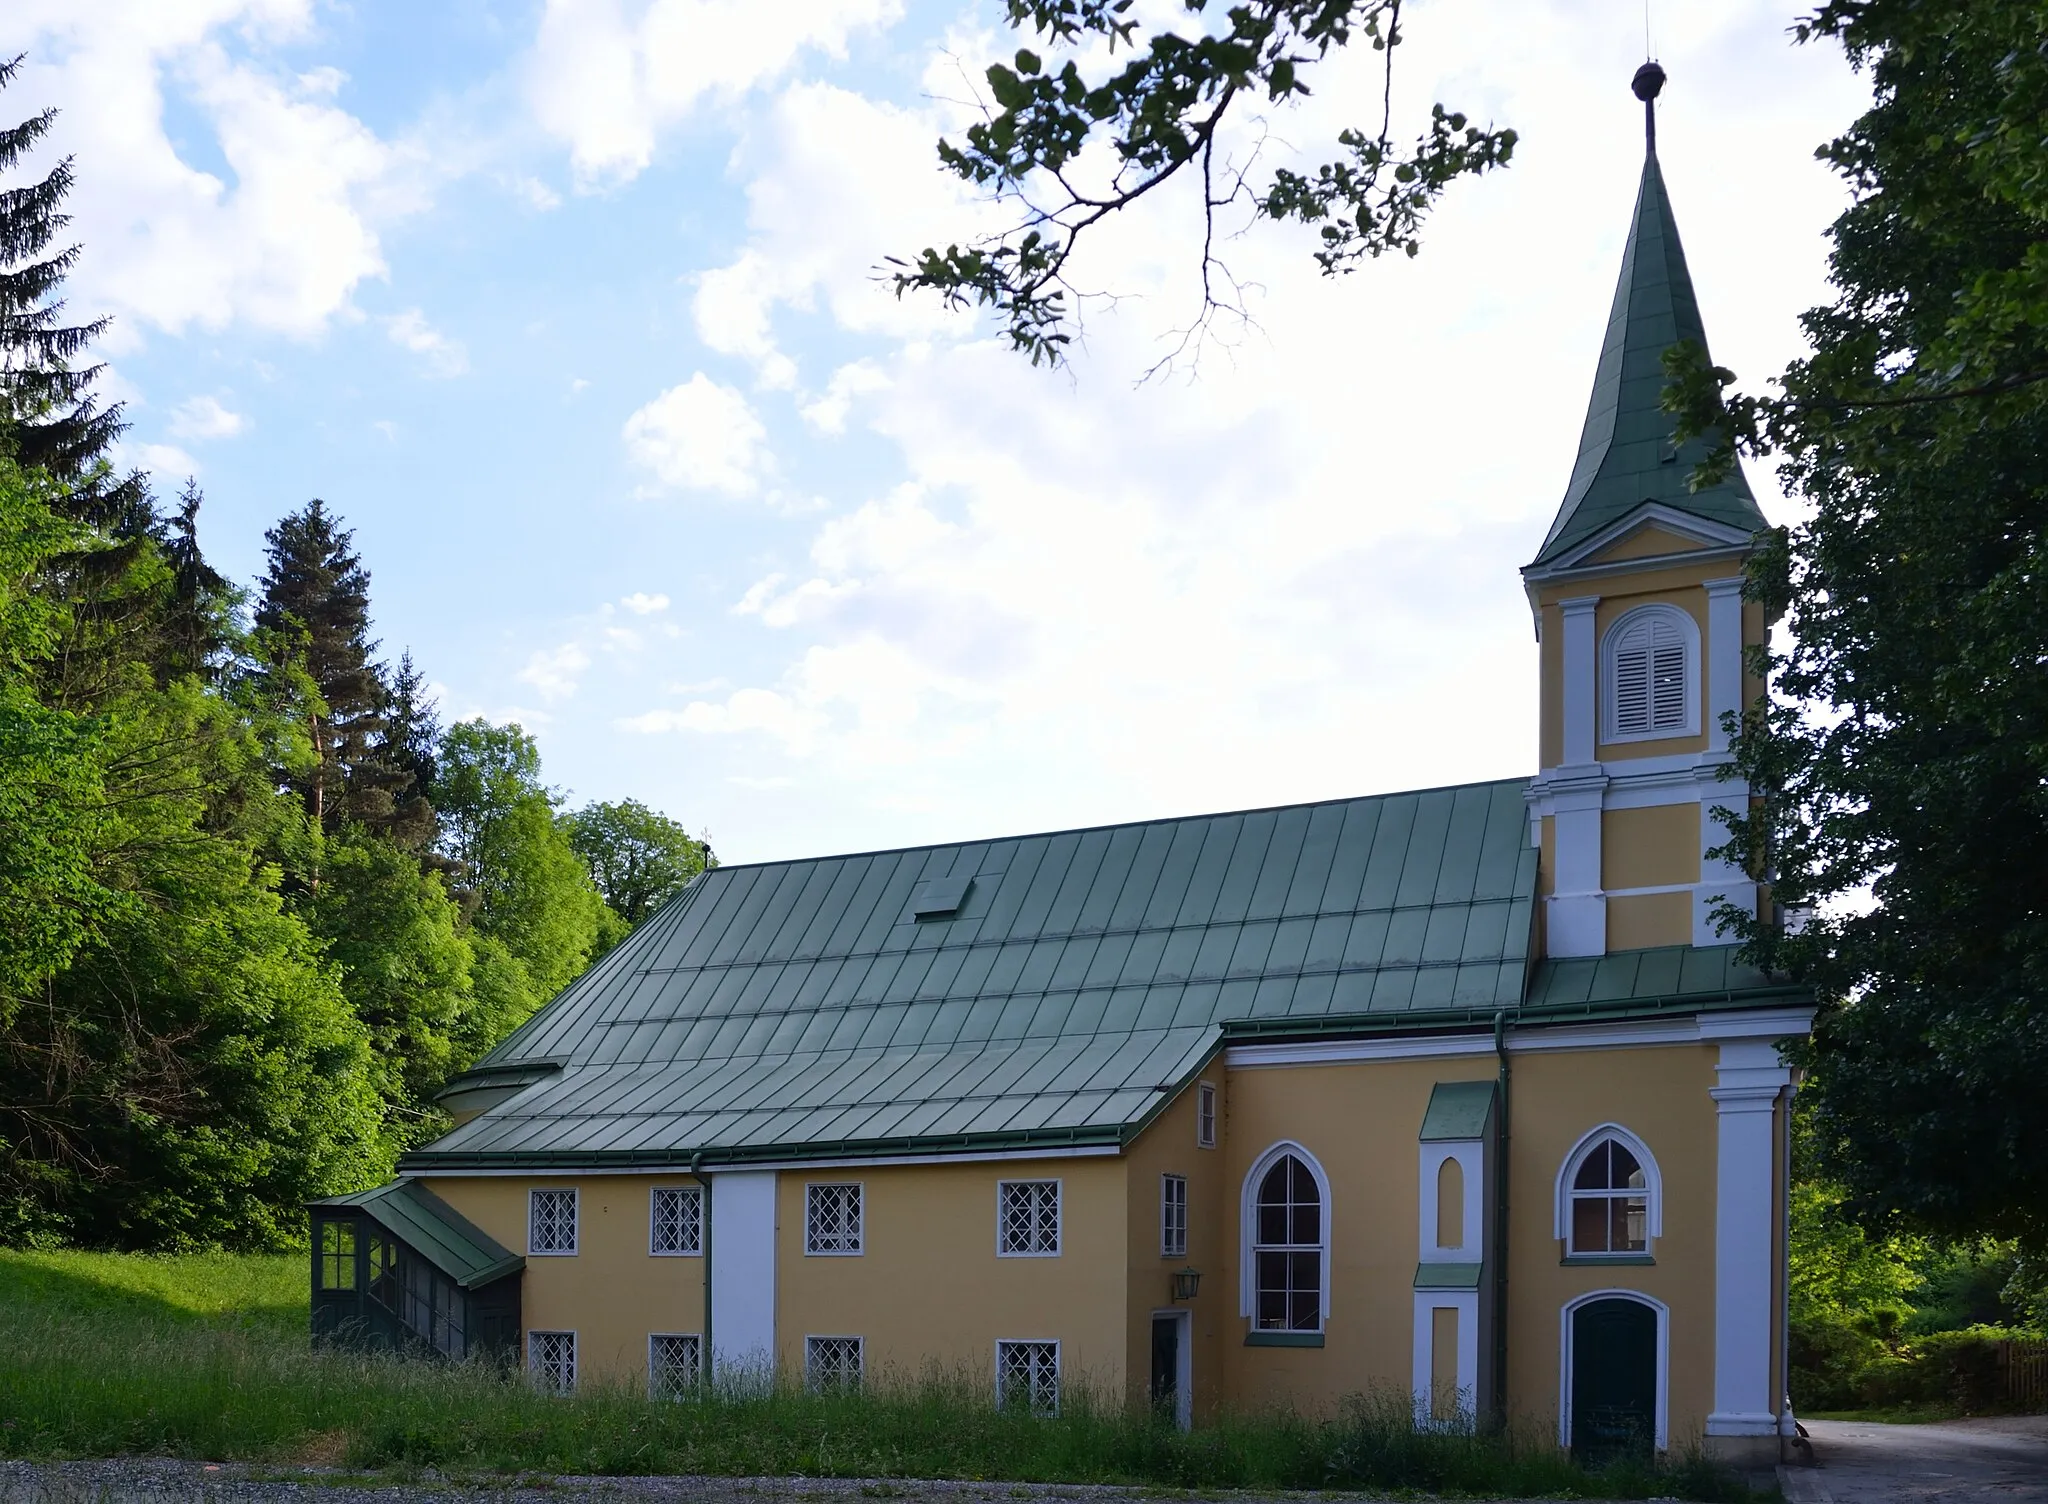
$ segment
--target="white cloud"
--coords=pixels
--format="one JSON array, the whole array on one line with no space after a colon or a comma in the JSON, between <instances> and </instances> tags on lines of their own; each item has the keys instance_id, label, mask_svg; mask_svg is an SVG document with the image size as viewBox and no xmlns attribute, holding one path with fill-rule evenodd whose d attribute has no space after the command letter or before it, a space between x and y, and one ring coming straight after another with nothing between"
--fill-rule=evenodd
<instances>
[{"instance_id":1,"label":"white cloud","mask_svg":"<svg viewBox=\"0 0 2048 1504\"><path fill-rule=\"evenodd\" d=\"M643 616L666 611L671 603L667 594L636 592L623 598L620 604L633 614Z\"/></svg>"},{"instance_id":2,"label":"white cloud","mask_svg":"<svg viewBox=\"0 0 2048 1504\"><path fill-rule=\"evenodd\" d=\"M887 26L900 15L900 0L780 0L772 6L744 0L548 0L528 68L528 93L540 126L568 144L577 178L585 183L629 181L651 163L661 131L684 120L701 102L732 100L787 71L807 50L840 57L853 33Z\"/></svg>"},{"instance_id":3,"label":"white cloud","mask_svg":"<svg viewBox=\"0 0 2048 1504\"><path fill-rule=\"evenodd\" d=\"M717 491L737 497L755 493L771 461L764 448L767 432L742 393L714 382L700 370L686 383L668 389L631 415L622 432L631 458L666 486Z\"/></svg>"},{"instance_id":4,"label":"white cloud","mask_svg":"<svg viewBox=\"0 0 2048 1504\"><path fill-rule=\"evenodd\" d=\"M198 474L201 467L190 454L178 446L158 443L146 443L133 448L133 463L165 481L170 481Z\"/></svg>"},{"instance_id":5,"label":"white cloud","mask_svg":"<svg viewBox=\"0 0 2048 1504\"><path fill-rule=\"evenodd\" d=\"M836 435L844 432L849 413L856 398L888 389L889 378L872 360L863 359L840 366L833 374L823 395L800 409L802 417L814 427L825 433Z\"/></svg>"},{"instance_id":6,"label":"white cloud","mask_svg":"<svg viewBox=\"0 0 2048 1504\"><path fill-rule=\"evenodd\" d=\"M260 43L302 41L314 28L312 0L199 0L177 5L131 0L80 6L67 0L32 0L12 6L13 42L31 57L9 96L56 104L61 110L50 151L76 154L81 169L70 203L73 231L85 248L71 283L79 307L118 313L111 347L132 348L146 325L176 335L193 326L215 330L237 321L296 336L311 336L348 308L355 287L386 270L376 224L418 203L404 183L409 157L335 102L343 75L323 66L293 77L261 62ZM227 177L191 164L166 130L167 93L202 124L227 166Z\"/></svg>"},{"instance_id":7,"label":"white cloud","mask_svg":"<svg viewBox=\"0 0 2048 1504\"><path fill-rule=\"evenodd\" d=\"M192 397L172 410L170 432L180 438L203 440L235 437L248 429L249 421L245 415L230 410L215 396L203 394Z\"/></svg>"},{"instance_id":8,"label":"white cloud","mask_svg":"<svg viewBox=\"0 0 2048 1504\"><path fill-rule=\"evenodd\" d=\"M679 709L661 709L615 721L618 729L637 734L688 732L715 735L762 733L792 749L807 750L818 727L818 716L774 691L750 687L733 692L724 702L695 701Z\"/></svg>"},{"instance_id":9,"label":"white cloud","mask_svg":"<svg viewBox=\"0 0 2048 1504\"><path fill-rule=\"evenodd\" d=\"M572 641L551 649L534 652L519 675L520 679L537 690L549 702L571 696L576 692L582 673L589 667L591 660L588 652L578 643Z\"/></svg>"},{"instance_id":10,"label":"white cloud","mask_svg":"<svg viewBox=\"0 0 2048 1504\"><path fill-rule=\"evenodd\" d=\"M391 342L422 357L424 368L429 375L446 378L465 374L469 368L466 349L460 342L451 339L431 326L420 309L412 308L386 318L382 321Z\"/></svg>"}]
</instances>

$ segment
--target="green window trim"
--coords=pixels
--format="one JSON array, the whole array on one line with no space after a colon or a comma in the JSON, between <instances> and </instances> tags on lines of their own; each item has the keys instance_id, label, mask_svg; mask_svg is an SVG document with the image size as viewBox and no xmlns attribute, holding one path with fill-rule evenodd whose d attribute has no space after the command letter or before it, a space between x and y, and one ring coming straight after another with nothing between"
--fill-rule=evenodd
<instances>
[{"instance_id":1,"label":"green window trim","mask_svg":"<svg viewBox=\"0 0 2048 1504\"><path fill-rule=\"evenodd\" d=\"M1649 1253L1620 1253L1616 1254L1566 1254L1560 1258L1560 1266L1654 1266L1656 1260Z\"/></svg>"},{"instance_id":2,"label":"green window trim","mask_svg":"<svg viewBox=\"0 0 2048 1504\"><path fill-rule=\"evenodd\" d=\"M1320 1348L1326 1346L1323 1332L1256 1330L1246 1332L1244 1345L1248 1347L1275 1347Z\"/></svg>"}]
</instances>

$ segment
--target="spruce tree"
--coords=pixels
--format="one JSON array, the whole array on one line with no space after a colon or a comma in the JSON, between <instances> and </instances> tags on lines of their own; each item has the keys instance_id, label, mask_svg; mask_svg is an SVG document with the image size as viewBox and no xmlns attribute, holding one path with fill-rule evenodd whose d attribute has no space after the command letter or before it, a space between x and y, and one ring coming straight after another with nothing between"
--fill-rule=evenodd
<instances>
[{"instance_id":1,"label":"spruce tree","mask_svg":"<svg viewBox=\"0 0 2048 1504\"><path fill-rule=\"evenodd\" d=\"M35 182L0 189L0 442L25 469L39 469L72 486L65 503L71 517L131 538L147 533L153 518L146 483L138 471L116 481L103 472L102 463L124 426L119 403L102 408L90 389L103 367L78 363L88 347L109 325L105 317L80 324L65 324L58 290L80 251L76 245L51 249L68 220L60 208L75 178L68 156ZM10 128L0 128L0 173L10 173L49 130L58 112L48 108ZM20 54L0 65L0 90L12 82L24 58Z\"/></svg>"},{"instance_id":2,"label":"spruce tree","mask_svg":"<svg viewBox=\"0 0 2048 1504\"><path fill-rule=\"evenodd\" d=\"M438 835L438 821L431 802L441 731L436 705L408 650L403 653L387 688L383 710L384 729L374 749L381 764L405 780L392 783L394 807L386 834L397 844L420 851L429 866L442 866L445 875L452 875L455 866L430 850Z\"/></svg>"},{"instance_id":3,"label":"spruce tree","mask_svg":"<svg viewBox=\"0 0 2048 1504\"><path fill-rule=\"evenodd\" d=\"M271 638L274 652L289 657L305 674L322 702L305 710L307 729L315 754L311 767L289 776L313 820L330 833L352 821L375 827L388 826L410 776L379 757L387 693L370 638L369 573L353 549L353 534L316 498L300 511L287 515L266 533L268 562L255 621Z\"/></svg>"}]
</instances>

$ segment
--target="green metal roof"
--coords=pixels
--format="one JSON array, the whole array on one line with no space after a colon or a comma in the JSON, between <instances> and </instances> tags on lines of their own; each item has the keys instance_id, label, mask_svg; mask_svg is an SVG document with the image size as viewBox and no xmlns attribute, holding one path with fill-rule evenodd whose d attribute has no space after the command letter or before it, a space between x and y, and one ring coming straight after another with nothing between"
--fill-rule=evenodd
<instances>
[{"instance_id":1,"label":"green metal roof","mask_svg":"<svg viewBox=\"0 0 2048 1504\"><path fill-rule=\"evenodd\" d=\"M1495 1084L1491 1080L1436 1083L1419 1134L1419 1142L1477 1139L1482 1136L1493 1103Z\"/></svg>"},{"instance_id":2,"label":"green metal roof","mask_svg":"<svg viewBox=\"0 0 2048 1504\"><path fill-rule=\"evenodd\" d=\"M476 1069L497 1082L544 1063L544 1077L403 1161L408 1168L678 1162L701 1150L712 1163L807 1155L1124 1142L1232 1033L1341 1032L1449 1013L1482 1016L1520 1004L1528 974L1537 853L1529 844L1523 779L1418 792L960 844L712 870L488 1055ZM916 918L938 878L973 878L953 918Z\"/></svg>"},{"instance_id":3,"label":"green metal roof","mask_svg":"<svg viewBox=\"0 0 2048 1504\"><path fill-rule=\"evenodd\" d=\"M463 1288L480 1288L524 1267L524 1258L507 1250L416 1180L398 1180L369 1191L309 1203L315 1208L352 1208L362 1210Z\"/></svg>"},{"instance_id":4,"label":"green metal roof","mask_svg":"<svg viewBox=\"0 0 2048 1504\"><path fill-rule=\"evenodd\" d=\"M1656 503L1749 533L1767 525L1739 468L1726 481L1696 493L1688 490L1690 474L1709 451L1704 437L1674 449L1671 442L1675 419L1662 409L1663 353L1682 340L1705 342L1705 334L1674 217L1654 151L1647 156L1615 298L1599 360L1578 458L1560 510L1533 564L1546 565L1646 503Z\"/></svg>"},{"instance_id":5,"label":"green metal roof","mask_svg":"<svg viewBox=\"0 0 2048 1504\"><path fill-rule=\"evenodd\" d=\"M1366 798L710 871L447 1089L514 1086L516 1093L401 1161L401 1169L679 1166L701 1153L707 1163L1124 1144L1228 1041L1485 1028L1503 1010L1525 1024L1701 1011L1807 997L1804 991L1735 964L1733 947L1677 947L1531 964L1537 853L1529 844L1524 779ZM954 917L927 917L941 879Z\"/></svg>"},{"instance_id":6,"label":"green metal roof","mask_svg":"<svg viewBox=\"0 0 2048 1504\"><path fill-rule=\"evenodd\" d=\"M1736 945L1708 947L1670 946L1618 952L1598 957L1547 959L1539 963L1531 980L1524 1015L1584 1013L1589 1016L1614 1013L1690 1012L1730 1006L1757 1006L1775 1001L1800 1002L1811 999L1811 990L1738 961Z\"/></svg>"}]
</instances>

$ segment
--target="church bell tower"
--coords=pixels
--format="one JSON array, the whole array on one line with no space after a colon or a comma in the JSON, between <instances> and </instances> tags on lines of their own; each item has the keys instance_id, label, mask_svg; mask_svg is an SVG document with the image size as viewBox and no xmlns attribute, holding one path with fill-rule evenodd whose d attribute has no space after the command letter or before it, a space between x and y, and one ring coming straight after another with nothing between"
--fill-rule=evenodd
<instances>
[{"instance_id":1,"label":"church bell tower","mask_svg":"<svg viewBox=\"0 0 2048 1504\"><path fill-rule=\"evenodd\" d=\"M1715 810L1747 803L1748 786L1726 774L1732 763L1723 718L1760 698L1763 685L1746 671L1746 649L1765 640L1763 608L1741 598L1742 570L1765 520L1739 468L1719 484L1693 492L1688 479L1709 448L1705 439L1674 444L1674 417L1661 408L1664 352L1687 340L1705 345L1704 330L1656 151L1655 101L1666 74L1649 61L1632 82L1645 110L1647 154L1577 458L1562 504L1534 560L1522 572L1540 644L1540 771L1527 794L1539 863L1544 952L1557 958L1651 947L1728 945L1712 915L1723 900L1752 909L1760 897L1751 875L1706 854L1729 838Z\"/></svg>"}]
</instances>

